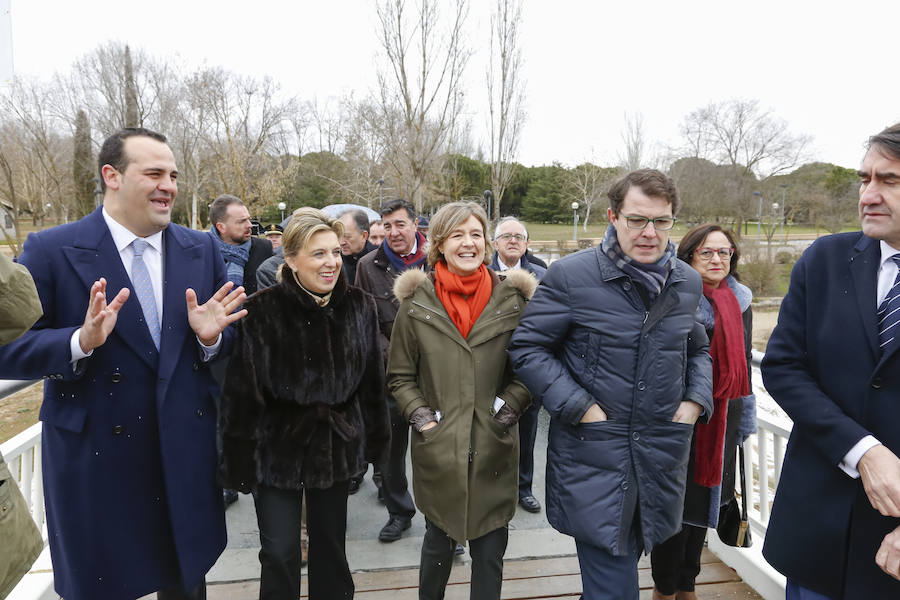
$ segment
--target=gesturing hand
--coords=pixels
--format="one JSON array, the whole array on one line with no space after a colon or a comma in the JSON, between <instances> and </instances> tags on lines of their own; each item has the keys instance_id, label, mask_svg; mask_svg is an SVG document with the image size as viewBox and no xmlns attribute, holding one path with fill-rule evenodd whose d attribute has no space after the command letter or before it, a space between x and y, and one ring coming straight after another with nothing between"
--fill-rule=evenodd
<instances>
[{"instance_id":1,"label":"gesturing hand","mask_svg":"<svg viewBox=\"0 0 900 600\"><path fill-rule=\"evenodd\" d=\"M858 463L858 469L867 496L873 507L885 516L900 517L900 459L890 450L886 446L879 444L869 449L860 459Z\"/></svg>"},{"instance_id":2,"label":"gesturing hand","mask_svg":"<svg viewBox=\"0 0 900 600\"><path fill-rule=\"evenodd\" d=\"M247 298L242 285L232 290L234 284L228 281L205 303L199 306L195 291L189 287L186 291L186 298L189 324L191 328L203 344L207 346L213 345L222 331L229 325L246 316L248 310L244 309L237 312L232 312Z\"/></svg>"},{"instance_id":3,"label":"gesturing hand","mask_svg":"<svg viewBox=\"0 0 900 600\"><path fill-rule=\"evenodd\" d=\"M87 354L104 343L115 326L119 310L129 296L130 292L128 288L122 288L111 302L107 303L106 296L106 279L101 277L98 281L94 282L91 287L89 303L84 322L79 333L79 343L82 351Z\"/></svg>"}]
</instances>

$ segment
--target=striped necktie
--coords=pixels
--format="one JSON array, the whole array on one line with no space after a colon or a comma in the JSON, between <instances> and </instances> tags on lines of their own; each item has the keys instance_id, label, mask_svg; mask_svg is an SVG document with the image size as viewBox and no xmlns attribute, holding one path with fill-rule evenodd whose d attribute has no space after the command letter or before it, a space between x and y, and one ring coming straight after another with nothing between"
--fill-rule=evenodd
<instances>
[{"instance_id":1,"label":"striped necktie","mask_svg":"<svg viewBox=\"0 0 900 600\"><path fill-rule=\"evenodd\" d=\"M132 264L132 282L152 338L158 351L160 346L160 326L156 301L151 279L148 268L143 260L142 255L149 245L144 239L136 238L132 243L134 254Z\"/></svg>"},{"instance_id":2,"label":"striped necktie","mask_svg":"<svg viewBox=\"0 0 900 600\"><path fill-rule=\"evenodd\" d=\"M900 338L900 303L900 272L899 270L892 287L878 309L877 316L879 332L879 340L882 354L888 352ZM900 254L896 254L890 258L900 267Z\"/></svg>"}]
</instances>

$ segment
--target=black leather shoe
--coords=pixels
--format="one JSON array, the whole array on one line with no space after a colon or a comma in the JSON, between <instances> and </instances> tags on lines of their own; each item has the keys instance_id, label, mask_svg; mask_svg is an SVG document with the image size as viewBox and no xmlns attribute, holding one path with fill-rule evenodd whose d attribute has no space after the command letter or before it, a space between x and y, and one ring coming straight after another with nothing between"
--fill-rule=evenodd
<instances>
[{"instance_id":1,"label":"black leather shoe","mask_svg":"<svg viewBox=\"0 0 900 600\"><path fill-rule=\"evenodd\" d=\"M362 478L358 478L354 477L349 479L348 494L351 495L355 494L359 491L362 480Z\"/></svg>"},{"instance_id":2,"label":"black leather shoe","mask_svg":"<svg viewBox=\"0 0 900 600\"><path fill-rule=\"evenodd\" d=\"M519 497L519 505L527 511L531 513L537 513L541 511L541 506L538 500L531 494L530 494Z\"/></svg>"},{"instance_id":3,"label":"black leather shoe","mask_svg":"<svg viewBox=\"0 0 900 600\"><path fill-rule=\"evenodd\" d=\"M381 530L379 534L379 540L383 542L392 542L400 539L403 531L408 530L411 526L411 521L412 520L396 516L391 516L386 524Z\"/></svg>"},{"instance_id":4,"label":"black leather shoe","mask_svg":"<svg viewBox=\"0 0 900 600\"><path fill-rule=\"evenodd\" d=\"M238 501L238 491L231 489L223 489L223 501L226 508Z\"/></svg>"}]
</instances>

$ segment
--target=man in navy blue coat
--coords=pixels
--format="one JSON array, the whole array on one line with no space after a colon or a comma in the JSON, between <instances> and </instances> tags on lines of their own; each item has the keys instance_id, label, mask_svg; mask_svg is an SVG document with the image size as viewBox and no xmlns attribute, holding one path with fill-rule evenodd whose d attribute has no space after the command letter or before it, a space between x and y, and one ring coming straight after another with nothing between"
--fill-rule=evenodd
<instances>
[{"instance_id":1,"label":"man in navy blue coat","mask_svg":"<svg viewBox=\"0 0 900 600\"><path fill-rule=\"evenodd\" d=\"M878 314L900 291L897 262L891 258L900 253L900 123L870 138L868 149L859 172L861 178L859 208L862 231L822 237L806 251L793 269L789 291L782 304L777 325L769 341L762 369L766 389L794 421L763 551L767 560L788 578L787 599L900 598L900 408L900 335L892 339L891 331L900 328L900 312L892 314L894 308Z\"/></svg>"},{"instance_id":2,"label":"man in navy blue coat","mask_svg":"<svg viewBox=\"0 0 900 600\"><path fill-rule=\"evenodd\" d=\"M232 312L246 298L241 287L230 291L221 255L208 235L169 223L177 189L175 160L164 136L144 129L125 129L106 139L99 156L104 206L79 221L30 235L19 260L33 275L45 314L22 338L0 350L0 378L46 378L40 418L43 422L42 456L48 530L56 591L68 600L130 599L158 591L159 599L205 598L204 576L224 548L226 536L221 491L215 480L216 466L214 388L206 362L228 351L229 326L247 311Z\"/></svg>"}]
</instances>

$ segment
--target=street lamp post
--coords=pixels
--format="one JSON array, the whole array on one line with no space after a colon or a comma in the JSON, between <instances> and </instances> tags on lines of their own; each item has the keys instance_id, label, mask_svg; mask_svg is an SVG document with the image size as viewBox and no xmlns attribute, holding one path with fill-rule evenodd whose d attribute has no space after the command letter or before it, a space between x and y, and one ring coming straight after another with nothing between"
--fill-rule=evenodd
<instances>
[{"instance_id":1,"label":"street lamp post","mask_svg":"<svg viewBox=\"0 0 900 600\"><path fill-rule=\"evenodd\" d=\"M578 215L577 211L579 207L579 202L572 202L571 207L573 210L573 241L577 243L578 240L577 235L577 231Z\"/></svg>"},{"instance_id":2,"label":"street lamp post","mask_svg":"<svg viewBox=\"0 0 900 600\"><path fill-rule=\"evenodd\" d=\"M95 184L95 188L93 193L95 198L95 208L99 207L102 203L104 193L100 184L100 180L98 177L94 177L92 180Z\"/></svg>"},{"instance_id":3,"label":"street lamp post","mask_svg":"<svg viewBox=\"0 0 900 600\"><path fill-rule=\"evenodd\" d=\"M491 216L492 210L492 190L484 190L483 195L486 207L486 211L489 223L493 222Z\"/></svg>"},{"instance_id":4,"label":"street lamp post","mask_svg":"<svg viewBox=\"0 0 900 600\"><path fill-rule=\"evenodd\" d=\"M781 214L780 227L781 231L780 233L783 241L787 241L784 236L785 212L786 190L789 186L788 184L781 184L782 192Z\"/></svg>"},{"instance_id":5,"label":"street lamp post","mask_svg":"<svg viewBox=\"0 0 900 600\"><path fill-rule=\"evenodd\" d=\"M284 212L286 208L286 204L283 202L279 202L277 206L278 208L281 212L281 220L283 223L284 219Z\"/></svg>"},{"instance_id":6,"label":"street lamp post","mask_svg":"<svg viewBox=\"0 0 900 600\"><path fill-rule=\"evenodd\" d=\"M383 205L383 190L384 180L385 179L381 178L380 179L376 181L379 186L379 214Z\"/></svg>"},{"instance_id":7,"label":"street lamp post","mask_svg":"<svg viewBox=\"0 0 900 600\"><path fill-rule=\"evenodd\" d=\"M758 197L759 201L758 216L758 231L757 233L758 243L761 242L761 228L762 206L762 197L761 192L755 191L754 190L753 195Z\"/></svg>"}]
</instances>

